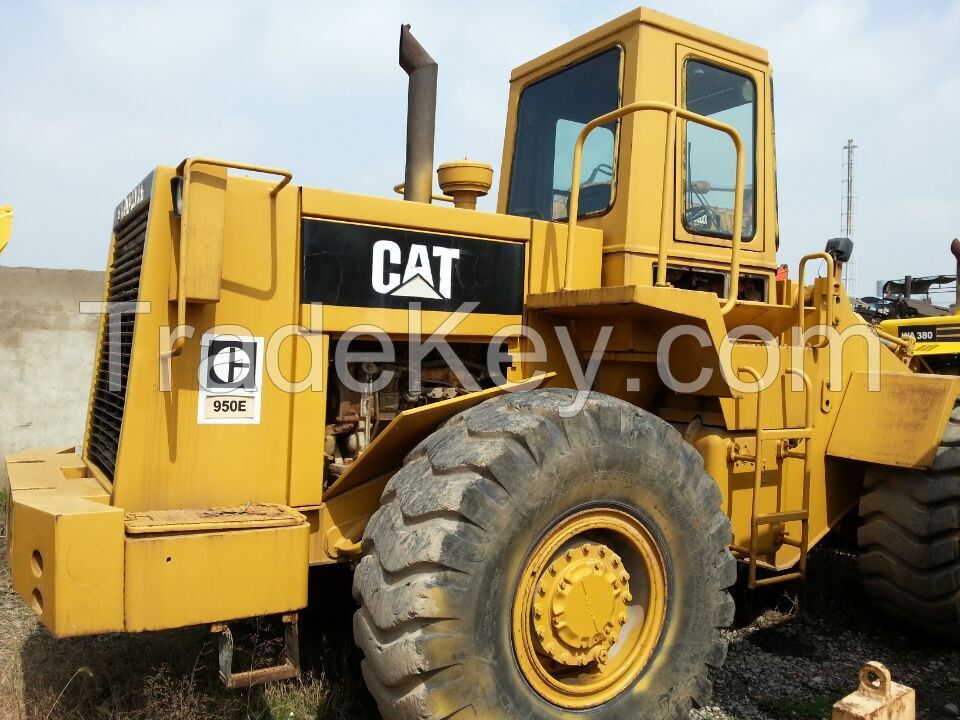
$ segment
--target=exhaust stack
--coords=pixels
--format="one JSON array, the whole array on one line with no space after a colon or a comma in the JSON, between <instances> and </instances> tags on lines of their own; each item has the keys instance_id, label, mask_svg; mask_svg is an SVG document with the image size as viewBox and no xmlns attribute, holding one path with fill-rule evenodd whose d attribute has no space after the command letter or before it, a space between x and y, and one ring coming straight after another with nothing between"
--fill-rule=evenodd
<instances>
[{"instance_id":1,"label":"exhaust stack","mask_svg":"<svg viewBox=\"0 0 960 720\"><path fill-rule=\"evenodd\" d=\"M410 25L402 25L399 49L399 64L409 76L406 142L406 160L404 184L404 200L417 202L430 203L432 194L438 65L414 37L410 31Z\"/></svg>"}]
</instances>

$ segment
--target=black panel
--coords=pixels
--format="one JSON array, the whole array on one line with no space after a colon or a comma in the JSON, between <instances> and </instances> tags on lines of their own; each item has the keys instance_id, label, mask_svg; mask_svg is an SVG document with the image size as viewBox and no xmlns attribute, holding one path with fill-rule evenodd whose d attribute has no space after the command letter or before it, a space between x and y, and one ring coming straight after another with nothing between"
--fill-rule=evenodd
<instances>
[{"instance_id":1,"label":"black panel","mask_svg":"<svg viewBox=\"0 0 960 720\"><path fill-rule=\"evenodd\" d=\"M951 341L955 339L960 339L960 332L956 329L960 326L954 325L917 325L901 326L897 329L899 338L912 337L918 342Z\"/></svg>"},{"instance_id":2,"label":"black panel","mask_svg":"<svg viewBox=\"0 0 960 720\"><path fill-rule=\"evenodd\" d=\"M411 303L419 303L422 310L455 311L464 303L477 302L474 313L520 315L523 305L524 244L353 224L305 218L302 222L303 263L301 293L302 302L341 306L408 309Z\"/></svg>"},{"instance_id":3,"label":"black panel","mask_svg":"<svg viewBox=\"0 0 960 720\"><path fill-rule=\"evenodd\" d=\"M122 226L134 220L148 207L152 191L154 171L152 171L115 207L113 225L114 232L118 231Z\"/></svg>"}]
</instances>

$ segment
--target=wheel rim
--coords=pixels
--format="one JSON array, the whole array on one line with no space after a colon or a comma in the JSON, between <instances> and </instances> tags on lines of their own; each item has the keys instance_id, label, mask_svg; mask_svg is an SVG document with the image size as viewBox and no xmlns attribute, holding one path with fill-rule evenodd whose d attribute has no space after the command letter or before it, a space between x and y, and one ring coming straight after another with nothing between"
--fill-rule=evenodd
<instances>
[{"instance_id":1,"label":"wheel rim","mask_svg":"<svg viewBox=\"0 0 960 720\"><path fill-rule=\"evenodd\" d=\"M650 531L636 518L615 508L596 508L574 514L553 526L534 550L523 571L513 602L513 647L522 674L533 689L546 700L563 708L580 709L597 706L611 700L633 684L644 670L660 638L666 616L667 594L666 571L662 556Z\"/></svg>"}]
</instances>

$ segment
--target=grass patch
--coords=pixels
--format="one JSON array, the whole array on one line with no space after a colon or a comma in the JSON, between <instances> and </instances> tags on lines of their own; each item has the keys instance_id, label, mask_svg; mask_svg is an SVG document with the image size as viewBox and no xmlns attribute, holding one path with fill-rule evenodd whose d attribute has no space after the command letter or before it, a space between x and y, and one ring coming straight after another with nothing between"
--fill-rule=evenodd
<instances>
[{"instance_id":1,"label":"grass patch","mask_svg":"<svg viewBox=\"0 0 960 720\"><path fill-rule=\"evenodd\" d=\"M775 700L769 699L763 700L759 704L762 709L771 713L776 717L786 717L805 718L811 720L829 719L832 715L832 706L840 696L835 692L831 694L818 695L800 700Z\"/></svg>"}]
</instances>

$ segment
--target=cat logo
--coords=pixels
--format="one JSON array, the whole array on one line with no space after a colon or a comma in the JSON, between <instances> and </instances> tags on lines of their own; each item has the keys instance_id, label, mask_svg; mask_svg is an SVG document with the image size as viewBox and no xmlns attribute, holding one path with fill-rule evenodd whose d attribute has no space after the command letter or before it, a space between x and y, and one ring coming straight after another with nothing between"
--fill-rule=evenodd
<instances>
[{"instance_id":1,"label":"cat logo","mask_svg":"<svg viewBox=\"0 0 960 720\"><path fill-rule=\"evenodd\" d=\"M197 421L201 424L259 424L260 418L264 338L228 334L206 333L201 338L201 359L198 375L199 384Z\"/></svg>"},{"instance_id":2,"label":"cat logo","mask_svg":"<svg viewBox=\"0 0 960 720\"><path fill-rule=\"evenodd\" d=\"M372 248L372 287L379 294L430 300L451 299L453 262L460 258L460 249L453 248L412 244L405 262L402 257L403 253L399 244L390 240L377 240Z\"/></svg>"}]
</instances>

